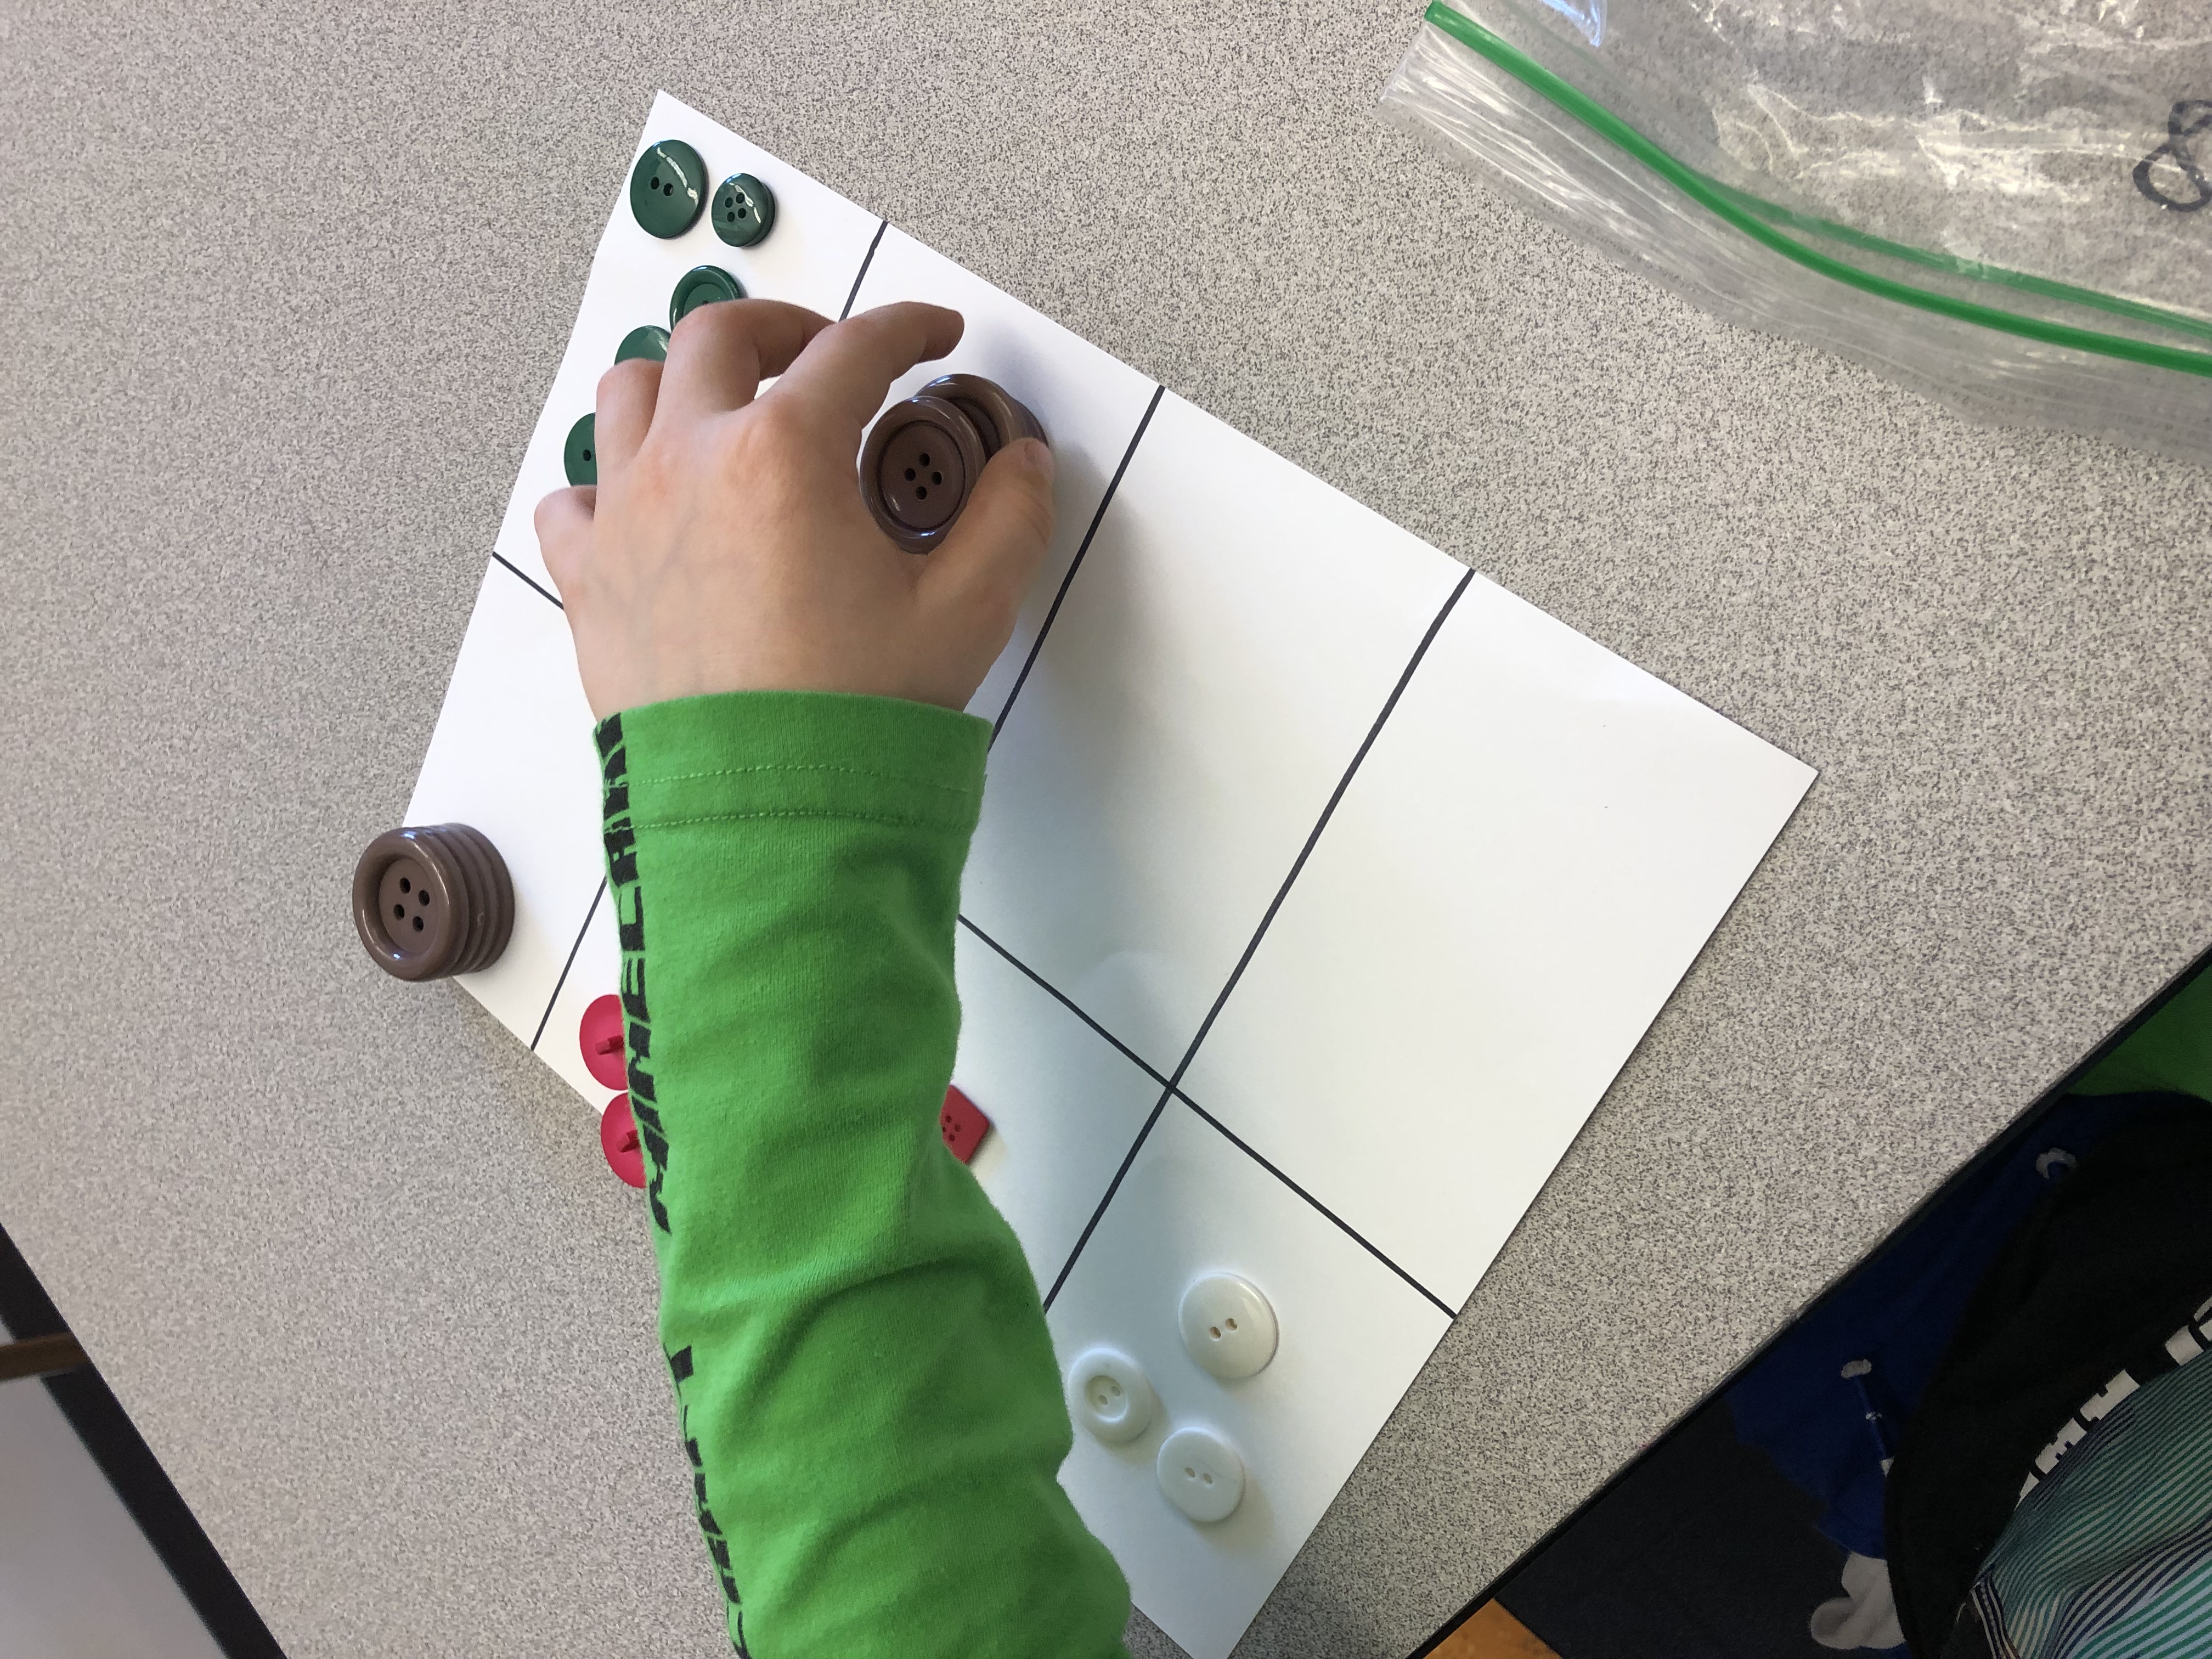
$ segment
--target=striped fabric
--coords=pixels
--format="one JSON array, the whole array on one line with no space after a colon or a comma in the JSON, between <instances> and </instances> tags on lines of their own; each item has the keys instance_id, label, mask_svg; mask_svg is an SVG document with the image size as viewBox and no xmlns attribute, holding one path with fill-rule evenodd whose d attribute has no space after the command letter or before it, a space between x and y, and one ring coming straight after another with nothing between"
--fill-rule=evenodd
<instances>
[{"instance_id":1,"label":"striped fabric","mask_svg":"<svg viewBox=\"0 0 2212 1659\"><path fill-rule=\"evenodd\" d=\"M2212 1652L2212 1362L2199 1364L2191 1359L2119 1399L2091 1433L2027 1495L1980 1570L1971 1595L1996 1659L2199 1659Z\"/></svg>"}]
</instances>

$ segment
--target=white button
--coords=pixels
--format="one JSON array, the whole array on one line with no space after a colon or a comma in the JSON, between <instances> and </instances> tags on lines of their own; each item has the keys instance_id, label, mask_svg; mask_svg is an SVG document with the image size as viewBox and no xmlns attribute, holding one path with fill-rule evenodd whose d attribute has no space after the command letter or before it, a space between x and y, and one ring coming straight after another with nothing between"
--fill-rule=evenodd
<instances>
[{"instance_id":1,"label":"white button","mask_svg":"<svg viewBox=\"0 0 2212 1659\"><path fill-rule=\"evenodd\" d=\"M1217 1522L1232 1514L1243 1499L1245 1480L1243 1467L1237 1453L1215 1434L1203 1428L1187 1427L1172 1433L1162 1445L1155 1468L1159 1486L1170 1502L1190 1519L1201 1522Z\"/></svg>"},{"instance_id":2,"label":"white button","mask_svg":"<svg viewBox=\"0 0 2212 1659\"><path fill-rule=\"evenodd\" d=\"M1085 1352L1071 1365L1066 1382L1066 1400L1071 1417L1101 1441L1115 1443L1128 1441L1145 1432L1158 1408L1156 1395L1142 1370L1129 1358L1110 1348L1098 1347Z\"/></svg>"},{"instance_id":3,"label":"white button","mask_svg":"<svg viewBox=\"0 0 2212 1659\"><path fill-rule=\"evenodd\" d=\"M1279 1333L1276 1317L1266 1297L1247 1280L1231 1274L1219 1273L1201 1278L1187 1289L1180 1307L1180 1326L1185 1345L1198 1365L1217 1377L1230 1380L1252 1376L1268 1365L1276 1351Z\"/></svg>"}]
</instances>

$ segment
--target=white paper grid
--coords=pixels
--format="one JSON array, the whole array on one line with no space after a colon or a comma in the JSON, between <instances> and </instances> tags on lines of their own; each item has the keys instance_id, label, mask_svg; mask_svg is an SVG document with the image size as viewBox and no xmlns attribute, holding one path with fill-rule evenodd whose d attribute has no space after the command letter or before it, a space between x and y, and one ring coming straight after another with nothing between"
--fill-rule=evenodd
<instances>
[{"instance_id":1,"label":"white paper grid","mask_svg":"<svg viewBox=\"0 0 2212 1659\"><path fill-rule=\"evenodd\" d=\"M970 707L997 728L957 948L964 1024L954 1078L994 1122L971 1168L1024 1243L1062 1361L1102 1343L1138 1358L1163 1399L1163 1419L1124 1448L1079 1437L1061 1480L1129 1575L1138 1606L1199 1659L1231 1650L1813 780L1810 769L1529 606L663 93L639 142L683 137L718 177L750 170L777 192L777 227L756 250L727 249L704 222L665 243L638 228L618 193L561 369L533 434L408 821L475 823L498 844L517 880L517 936L501 963L462 982L598 1108L612 1095L583 1069L575 1024L617 972L598 852L598 779L584 703L530 522L536 501L562 483L561 448L624 332L665 316L675 281L700 263L731 269L752 293L824 311L922 298L964 313L962 346L891 390L959 369L996 379L1040 415L1055 445L1060 533L1007 651ZM1182 1353L1174 1311L1191 1279L1236 1270L1268 1294L1283 1325L1279 1358L1256 1377L1223 1384ZM1151 1473L1159 1440L1186 1423L1213 1427L1244 1457L1248 1497L1227 1522L1200 1527L1169 1506Z\"/></svg>"}]
</instances>

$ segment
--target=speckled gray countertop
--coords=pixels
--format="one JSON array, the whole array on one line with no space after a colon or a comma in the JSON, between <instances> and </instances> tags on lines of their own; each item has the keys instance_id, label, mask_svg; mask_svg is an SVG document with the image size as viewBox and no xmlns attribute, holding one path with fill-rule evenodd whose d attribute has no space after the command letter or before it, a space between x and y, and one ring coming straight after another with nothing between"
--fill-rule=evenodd
<instances>
[{"instance_id":1,"label":"speckled gray countertop","mask_svg":"<svg viewBox=\"0 0 2212 1659\"><path fill-rule=\"evenodd\" d=\"M354 856L404 806L523 445L563 344L604 215L655 88L663 85L1820 770L1821 780L1249 1635L1243 1654L1387 1659L1408 1649L1721 1375L2212 938L2212 477L2082 440L1981 428L1838 361L1717 323L1539 225L1376 120L1374 99L1416 22L1416 0L1194 6L803 0L236 9L11 0L0 27L0 602L7 623L3 979L9 1003L0 1212L294 1659L726 1652L653 1342L648 1243L571 1095L459 992L420 995L377 975L349 933L343 895Z\"/></svg>"}]
</instances>

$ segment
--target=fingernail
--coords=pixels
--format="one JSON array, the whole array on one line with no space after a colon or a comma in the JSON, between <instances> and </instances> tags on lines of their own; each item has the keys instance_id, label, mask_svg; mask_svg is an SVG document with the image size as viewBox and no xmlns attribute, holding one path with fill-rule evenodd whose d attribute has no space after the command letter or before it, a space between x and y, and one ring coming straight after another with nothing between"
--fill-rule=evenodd
<instances>
[{"instance_id":1,"label":"fingernail","mask_svg":"<svg viewBox=\"0 0 2212 1659\"><path fill-rule=\"evenodd\" d=\"M1054 455L1049 445L1035 438L1023 441L1030 453L1029 462L1044 482L1050 483L1054 477L1055 465Z\"/></svg>"}]
</instances>

